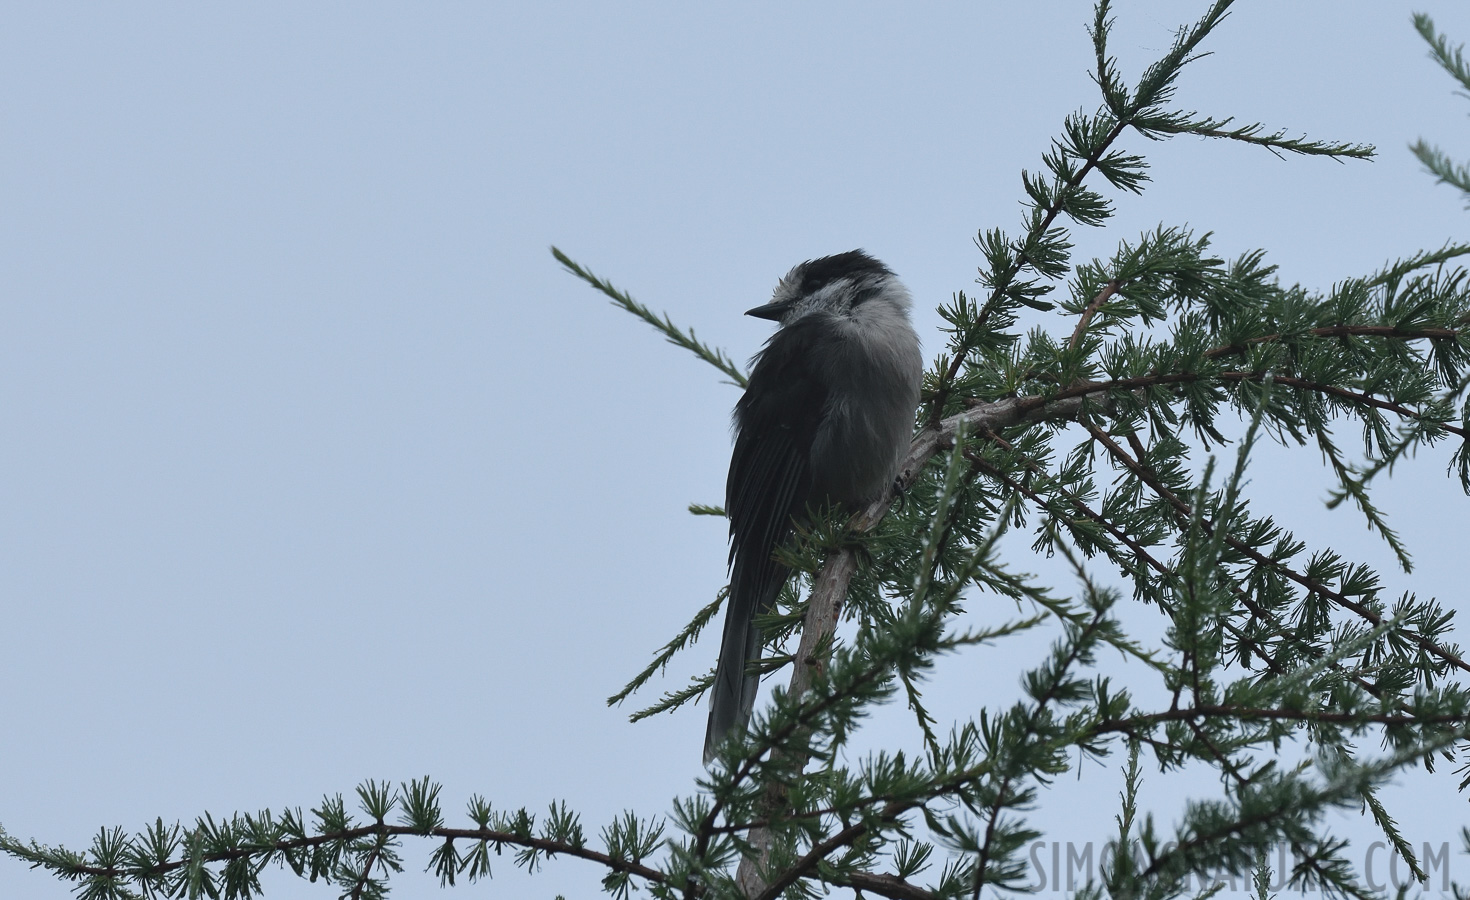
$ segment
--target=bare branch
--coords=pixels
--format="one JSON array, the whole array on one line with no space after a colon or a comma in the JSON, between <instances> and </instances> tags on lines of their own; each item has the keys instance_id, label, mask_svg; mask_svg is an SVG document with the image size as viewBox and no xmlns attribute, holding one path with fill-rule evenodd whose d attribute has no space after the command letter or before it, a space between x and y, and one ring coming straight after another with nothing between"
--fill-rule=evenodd
<instances>
[{"instance_id":1,"label":"bare branch","mask_svg":"<svg viewBox=\"0 0 1470 900\"><path fill-rule=\"evenodd\" d=\"M1116 278L1107 282L1103 289L1098 293L1083 312L1074 330L1068 343L1069 349L1073 349L1079 344L1087 326L1098 309L1120 290L1121 284Z\"/></svg>"}]
</instances>

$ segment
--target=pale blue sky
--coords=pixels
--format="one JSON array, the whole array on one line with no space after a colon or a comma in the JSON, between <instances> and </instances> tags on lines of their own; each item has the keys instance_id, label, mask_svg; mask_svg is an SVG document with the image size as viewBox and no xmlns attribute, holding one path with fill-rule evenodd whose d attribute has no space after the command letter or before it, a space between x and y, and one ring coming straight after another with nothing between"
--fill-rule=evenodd
<instances>
[{"instance_id":1,"label":"pale blue sky","mask_svg":"<svg viewBox=\"0 0 1470 900\"><path fill-rule=\"evenodd\" d=\"M475 791L506 807L567 799L594 829L624 807L661 814L699 771L703 708L633 726L602 702L724 582L723 523L685 515L688 502L721 502L733 388L559 270L546 249L553 244L742 360L758 348L770 324L742 317L795 261L861 246L888 262L913 289L927 355L942 348L933 308L974 280L976 230L1018 223L1021 167L1033 168L1067 112L1096 106L1083 1L1024 4L314 3L72 5L12 1L0 14L0 574L3 738L0 820L13 834L82 847L97 828L315 802L370 777L442 779L451 817ZM1459 198L1421 173L1404 147L1422 134L1470 158L1469 106L1425 57L1409 12L1426 7L1450 33L1470 40L1470 13L1456 3L1243 0L1180 83L1180 105L1319 137L1378 144L1379 161L1340 165L1199 140L1126 144L1151 156L1155 181L1142 198L1123 198L1113 229L1077 236L1081 255L1099 254L1161 222L1212 232L1223 255L1265 247L1285 278L1315 288L1470 232ZM1383 497L1421 566L1412 579L1386 570L1391 585L1462 606L1464 499L1434 458L1398 475ZM1315 450L1262 456L1253 488L1304 535L1382 564L1387 557L1346 510L1327 514ZM1118 0L1115 50L1130 77L1158 56L1203 2ZM1451 841L1470 816L1445 775L1432 791L1405 787L1401 807L1412 840ZM957 664L935 699L951 715L1014 689L1015 655ZM1103 773L1058 788L1098 802L1095 825L1067 797L1046 819L1061 840L1103 840L1118 779ZM530 883L504 860L494 885L457 889L466 896L588 895L598 873L575 860ZM12 862L0 862L0 897L63 897L66 887ZM714 660L707 641L647 698ZM328 890L274 875L275 897L324 897ZM437 890L412 872L399 879L401 897ZM1155 808L1166 823L1179 798L1162 794Z\"/></svg>"}]
</instances>

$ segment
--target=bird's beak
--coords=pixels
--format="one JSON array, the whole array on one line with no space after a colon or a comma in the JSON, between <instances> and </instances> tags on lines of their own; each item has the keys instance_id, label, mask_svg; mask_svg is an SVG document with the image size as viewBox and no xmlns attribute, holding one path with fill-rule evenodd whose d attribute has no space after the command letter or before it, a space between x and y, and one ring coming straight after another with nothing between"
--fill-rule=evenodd
<instances>
[{"instance_id":1,"label":"bird's beak","mask_svg":"<svg viewBox=\"0 0 1470 900\"><path fill-rule=\"evenodd\" d=\"M744 315L775 321L779 321L790 306L789 302L784 301L771 303L748 310Z\"/></svg>"}]
</instances>

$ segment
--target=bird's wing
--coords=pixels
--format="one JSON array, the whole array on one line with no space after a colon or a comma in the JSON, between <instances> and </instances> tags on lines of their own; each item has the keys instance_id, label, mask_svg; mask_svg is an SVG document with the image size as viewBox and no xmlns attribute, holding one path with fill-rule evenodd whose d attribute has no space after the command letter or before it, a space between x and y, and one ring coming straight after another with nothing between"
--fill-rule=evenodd
<instances>
[{"instance_id":1,"label":"bird's wing","mask_svg":"<svg viewBox=\"0 0 1470 900\"><path fill-rule=\"evenodd\" d=\"M810 452L829 395L825 381L810 366L805 348L821 336L799 322L780 330L773 338L752 371L746 392L736 406L736 440L727 482L727 510L731 525L731 583L720 655L711 694L705 753L707 763L726 734L747 722L758 688L758 678L746 674L747 663L759 656L761 636L753 618L773 605L790 572L772 558L774 552L792 532L792 515L803 511L810 491Z\"/></svg>"},{"instance_id":2,"label":"bird's wing","mask_svg":"<svg viewBox=\"0 0 1470 900\"><path fill-rule=\"evenodd\" d=\"M772 586L771 579L785 580L786 571L770 559L791 532L791 518L802 511L809 498L811 449L828 400L829 388L823 376L810 365L812 343L825 333L817 321L801 320L775 334L752 373L748 387L736 407L736 440L727 482L727 509L731 525L732 592L743 594L748 586L762 610L773 601L780 584Z\"/></svg>"}]
</instances>

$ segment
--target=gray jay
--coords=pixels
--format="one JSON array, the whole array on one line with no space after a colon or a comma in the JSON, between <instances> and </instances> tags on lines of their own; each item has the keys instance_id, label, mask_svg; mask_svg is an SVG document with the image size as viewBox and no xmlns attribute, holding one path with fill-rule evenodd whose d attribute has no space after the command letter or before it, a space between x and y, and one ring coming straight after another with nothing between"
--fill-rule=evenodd
<instances>
[{"instance_id":1,"label":"gray jay","mask_svg":"<svg viewBox=\"0 0 1470 900\"><path fill-rule=\"evenodd\" d=\"M733 412L734 448L727 480L731 578L724 631L711 696L703 758L709 763L724 738L747 723L758 688L759 676L747 673L748 663L759 658L763 637L753 618L771 608L790 574L773 556L808 510L833 502L854 513L889 491L910 443L922 376L920 344L909 320L910 295L891 270L859 249L798 264L776 285L772 301L745 314L779 322L780 327L754 359L747 386Z\"/></svg>"}]
</instances>

